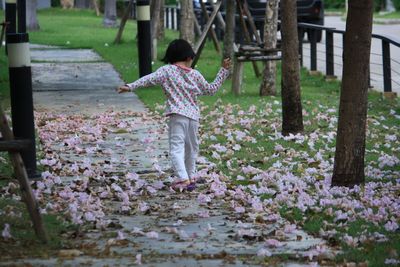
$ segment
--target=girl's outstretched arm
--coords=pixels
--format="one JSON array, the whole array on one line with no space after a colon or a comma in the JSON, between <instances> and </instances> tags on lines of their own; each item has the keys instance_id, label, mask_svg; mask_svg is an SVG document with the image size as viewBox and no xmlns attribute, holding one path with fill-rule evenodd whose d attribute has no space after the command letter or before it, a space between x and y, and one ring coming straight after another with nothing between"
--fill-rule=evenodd
<instances>
[{"instance_id":1,"label":"girl's outstretched arm","mask_svg":"<svg viewBox=\"0 0 400 267\"><path fill-rule=\"evenodd\" d=\"M152 73L142 77L134 82L132 83L126 84L121 86L117 89L118 93L123 93L133 91L138 88L141 87L149 87L162 84L165 79L166 72L165 71L163 67L161 67L156 71Z\"/></svg>"},{"instance_id":2,"label":"girl's outstretched arm","mask_svg":"<svg viewBox=\"0 0 400 267\"><path fill-rule=\"evenodd\" d=\"M198 82L200 90L202 95L214 95L222 85L222 84L226 79L229 75L229 70L231 66L231 62L229 58L225 58L223 62L221 68L217 74L216 78L215 79L212 83L208 83L200 73L199 73L197 82Z\"/></svg>"}]
</instances>

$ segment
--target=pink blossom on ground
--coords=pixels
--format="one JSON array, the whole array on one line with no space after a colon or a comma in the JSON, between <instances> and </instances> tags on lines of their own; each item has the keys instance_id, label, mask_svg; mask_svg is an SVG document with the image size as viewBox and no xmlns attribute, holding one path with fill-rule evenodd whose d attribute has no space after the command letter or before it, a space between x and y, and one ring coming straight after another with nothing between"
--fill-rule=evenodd
<instances>
[{"instance_id":1,"label":"pink blossom on ground","mask_svg":"<svg viewBox=\"0 0 400 267\"><path fill-rule=\"evenodd\" d=\"M7 240L12 238L12 236L10 230L10 225L6 223L5 225L4 223L4 227L2 231L2 237Z\"/></svg>"}]
</instances>

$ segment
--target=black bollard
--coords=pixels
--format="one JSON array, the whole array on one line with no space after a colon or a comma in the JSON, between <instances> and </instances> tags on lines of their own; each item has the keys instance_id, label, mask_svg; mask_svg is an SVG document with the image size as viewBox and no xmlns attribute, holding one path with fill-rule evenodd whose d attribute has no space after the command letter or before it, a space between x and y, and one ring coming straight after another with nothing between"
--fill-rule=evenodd
<instances>
[{"instance_id":1,"label":"black bollard","mask_svg":"<svg viewBox=\"0 0 400 267\"><path fill-rule=\"evenodd\" d=\"M18 16L18 32L21 33L25 33L26 31L26 0L18 0L18 12L17 10Z\"/></svg>"},{"instance_id":2,"label":"black bollard","mask_svg":"<svg viewBox=\"0 0 400 267\"><path fill-rule=\"evenodd\" d=\"M29 35L26 33L13 33L7 35L7 43L9 67L10 96L11 100L11 111L13 132L16 139L26 139L31 141L31 145L29 149L20 152L23 160L29 177L32 178L37 178L36 167L36 153L35 140L34 119L33 106L32 85L31 68L29 44Z\"/></svg>"},{"instance_id":3,"label":"black bollard","mask_svg":"<svg viewBox=\"0 0 400 267\"><path fill-rule=\"evenodd\" d=\"M150 12L150 4L149 0L137 0L137 16L138 46L139 68L139 76L142 77L152 72L152 67L151 63L152 59L151 54L151 35Z\"/></svg>"},{"instance_id":4,"label":"black bollard","mask_svg":"<svg viewBox=\"0 0 400 267\"><path fill-rule=\"evenodd\" d=\"M6 0L5 7L6 8L5 13L5 19L7 24L6 33L16 33L16 18L17 20L16 13L17 12L16 5L16 0Z\"/></svg>"},{"instance_id":5,"label":"black bollard","mask_svg":"<svg viewBox=\"0 0 400 267\"><path fill-rule=\"evenodd\" d=\"M16 16L16 11L17 13L16 6L16 0L6 0L5 7L5 20L7 24L6 29L6 44L7 42L7 34L14 33L16 33L16 26L17 28L16 21L17 17ZM5 50L6 52L7 55L7 45Z\"/></svg>"}]
</instances>

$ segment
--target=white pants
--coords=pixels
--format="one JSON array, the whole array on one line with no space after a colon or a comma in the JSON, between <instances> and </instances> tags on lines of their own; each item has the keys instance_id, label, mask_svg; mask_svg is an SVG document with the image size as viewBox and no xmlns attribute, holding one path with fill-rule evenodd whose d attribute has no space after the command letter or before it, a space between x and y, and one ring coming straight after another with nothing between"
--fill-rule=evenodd
<instances>
[{"instance_id":1,"label":"white pants","mask_svg":"<svg viewBox=\"0 0 400 267\"><path fill-rule=\"evenodd\" d=\"M198 130L199 122L178 114L170 114L168 123L169 129L169 154L174 172L178 179L179 180L186 180L192 177L196 171L196 159L199 151Z\"/></svg>"}]
</instances>

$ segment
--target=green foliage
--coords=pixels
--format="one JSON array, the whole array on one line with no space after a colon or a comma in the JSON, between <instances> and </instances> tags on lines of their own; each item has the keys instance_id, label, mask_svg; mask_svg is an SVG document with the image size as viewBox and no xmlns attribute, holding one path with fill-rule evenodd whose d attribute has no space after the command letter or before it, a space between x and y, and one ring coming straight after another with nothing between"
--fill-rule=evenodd
<instances>
[{"instance_id":1,"label":"green foliage","mask_svg":"<svg viewBox=\"0 0 400 267\"><path fill-rule=\"evenodd\" d=\"M397 11L400 11L400 0L392 0L394 6Z\"/></svg>"},{"instance_id":2,"label":"green foliage","mask_svg":"<svg viewBox=\"0 0 400 267\"><path fill-rule=\"evenodd\" d=\"M177 4L177 0L165 0L165 5L176 5Z\"/></svg>"},{"instance_id":3,"label":"green foliage","mask_svg":"<svg viewBox=\"0 0 400 267\"><path fill-rule=\"evenodd\" d=\"M8 69L8 61L5 55L5 49L3 46L0 50L0 105L4 108L2 109L7 109L9 106L9 98L10 94L9 89L9 83L8 78L9 80L8 74L9 76Z\"/></svg>"},{"instance_id":4,"label":"green foliage","mask_svg":"<svg viewBox=\"0 0 400 267\"><path fill-rule=\"evenodd\" d=\"M51 7L60 7L61 5L60 0L51 0Z\"/></svg>"},{"instance_id":5,"label":"green foliage","mask_svg":"<svg viewBox=\"0 0 400 267\"><path fill-rule=\"evenodd\" d=\"M345 7L345 0L325 0L324 3L324 7L327 9L344 9Z\"/></svg>"},{"instance_id":6,"label":"green foliage","mask_svg":"<svg viewBox=\"0 0 400 267\"><path fill-rule=\"evenodd\" d=\"M374 0L374 9L377 13L378 12L384 9L386 4L386 0Z\"/></svg>"}]
</instances>

